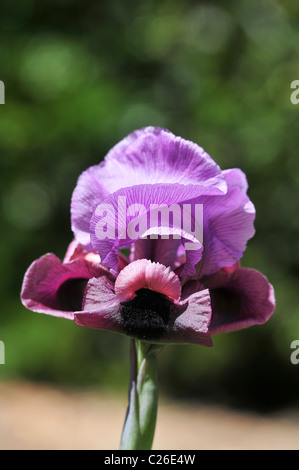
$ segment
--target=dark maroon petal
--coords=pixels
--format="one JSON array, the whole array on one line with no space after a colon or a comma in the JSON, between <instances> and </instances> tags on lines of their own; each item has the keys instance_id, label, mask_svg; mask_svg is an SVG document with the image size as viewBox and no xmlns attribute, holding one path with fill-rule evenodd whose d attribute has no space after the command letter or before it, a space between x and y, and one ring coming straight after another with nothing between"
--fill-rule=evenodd
<instances>
[{"instance_id":1,"label":"dark maroon petal","mask_svg":"<svg viewBox=\"0 0 299 470\"><path fill-rule=\"evenodd\" d=\"M202 282L210 291L213 313L209 331L212 334L242 329L254 325L265 323L273 313L275 308L275 302L274 291L272 286L264 275L257 270L246 268L239 268L231 273L225 272L223 269L216 274L202 279Z\"/></svg>"},{"instance_id":2,"label":"dark maroon petal","mask_svg":"<svg viewBox=\"0 0 299 470\"><path fill-rule=\"evenodd\" d=\"M80 299L78 299L78 294L83 296L84 285L84 281L107 273L107 270L100 265L90 262L83 258L76 259L68 263L63 263L53 254L48 254L33 262L26 272L22 286L21 297L22 302L25 307L36 312L49 314L55 316L70 319L74 319L73 312L80 307Z\"/></svg>"},{"instance_id":3,"label":"dark maroon petal","mask_svg":"<svg viewBox=\"0 0 299 470\"><path fill-rule=\"evenodd\" d=\"M211 338L208 331L211 315L211 310L210 297L207 289L194 294L184 301L172 305L172 311L170 320L165 333L160 338L156 338L150 342L159 343L189 343L207 346L212 346ZM130 336L126 331L123 317L121 311L122 305L114 292L114 283L104 276L97 279L93 278L88 283L83 304L83 308L81 312L75 312L75 319L76 323L84 327L114 331L120 333Z\"/></svg>"},{"instance_id":4,"label":"dark maroon petal","mask_svg":"<svg viewBox=\"0 0 299 470\"><path fill-rule=\"evenodd\" d=\"M184 284L182 288L182 293L181 297L182 299L183 300L187 298L193 294L200 291L204 290L205 288L201 282L194 280L190 280Z\"/></svg>"},{"instance_id":5,"label":"dark maroon petal","mask_svg":"<svg viewBox=\"0 0 299 470\"><path fill-rule=\"evenodd\" d=\"M114 283L105 276L98 278L94 278L89 281L86 288L82 311L75 313L75 320L78 325L90 328L100 329L123 333L122 322L120 311L120 302L114 292Z\"/></svg>"},{"instance_id":6,"label":"dark maroon petal","mask_svg":"<svg viewBox=\"0 0 299 470\"><path fill-rule=\"evenodd\" d=\"M211 301L208 289L205 289L194 293L179 303L173 305L171 321L167 329L167 335L163 342L176 343L188 343L206 346L213 346L213 344L209 332L209 326L211 319L212 312L211 307Z\"/></svg>"}]
</instances>

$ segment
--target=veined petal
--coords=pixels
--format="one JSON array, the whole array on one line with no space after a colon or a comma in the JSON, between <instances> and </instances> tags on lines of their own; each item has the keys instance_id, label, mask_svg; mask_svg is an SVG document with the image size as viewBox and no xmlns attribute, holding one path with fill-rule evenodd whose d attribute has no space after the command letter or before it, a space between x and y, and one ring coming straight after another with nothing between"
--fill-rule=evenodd
<instances>
[{"instance_id":1,"label":"veined petal","mask_svg":"<svg viewBox=\"0 0 299 470\"><path fill-rule=\"evenodd\" d=\"M173 184L203 186L207 188L214 189L214 193L225 193L227 188L225 180L219 167L209 155L200 147L196 144L176 136L164 129L152 127L148 127L133 132L111 149L103 162L86 170L79 178L72 197L71 210L72 228L76 238L81 244L89 246L90 241L89 230L89 225L91 217L97 206L109 195L124 187L149 184Z\"/></svg>"},{"instance_id":2,"label":"veined petal","mask_svg":"<svg viewBox=\"0 0 299 470\"><path fill-rule=\"evenodd\" d=\"M127 188L123 188L108 196L96 209L91 219L90 230L92 247L101 255L102 263L117 272L118 266L117 257L118 249L123 246L127 246L133 243L146 234L147 230L156 230L155 234L159 234L156 227L152 225L152 215L157 216L159 211L164 211L167 226L163 223L160 228L162 236L166 229L169 233L178 226L178 221L173 224L168 217L172 210L179 213L175 218L182 217L182 207L187 201L190 205L197 196L215 194L215 188L198 185L164 184L156 184L154 185L140 185ZM189 264L192 271L190 274L194 274L194 267L201 257L202 246L196 250L190 250L189 256L196 257L195 261L191 263L186 262L186 271ZM105 217L105 224L110 227L111 232L109 236L104 233L99 235L98 228L98 223L101 228L103 221L103 217ZM182 231L182 237L195 239L194 237L186 232ZM138 223L140 228L138 232L134 231L134 227ZM123 200L126 207L121 206ZM196 255L195 251L199 251Z\"/></svg>"},{"instance_id":3,"label":"veined petal","mask_svg":"<svg viewBox=\"0 0 299 470\"><path fill-rule=\"evenodd\" d=\"M74 318L73 311L77 309L83 297L84 281L107 273L108 271L103 267L87 260L83 258L79 258L67 263L63 263L53 254L48 254L33 262L26 272L22 286L21 297L22 302L25 307L36 312L49 314L55 316L70 319Z\"/></svg>"},{"instance_id":4,"label":"veined petal","mask_svg":"<svg viewBox=\"0 0 299 470\"><path fill-rule=\"evenodd\" d=\"M243 255L248 240L253 237L255 231L254 227L255 209L252 203L249 199L246 193L247 182L244 174L238 169L224 171L224 174L228 187L227 193L221 197L202 197L197 200L203 204L204 236L204 261L201 276L211 274L216 272L223 267L229 267L235 264Z\"/></svg>"},{"instance_id":5,"label":"veined petal","mask_svg":"<svg viewBox=\"0 0 299 470\"><path fill-rule=\"evenodd\" d=\"M225 185L222 178L220 168L204 150L195 143L176 136L166 129L155 127L146 127L132 133L111 149L105 159L101 174L105 179L105 187L110 194L124 186L123 174L127 174L126 187L141 184L171 183L188 184L202 184L219 188L221 190L225 190Z\"/></svg>"},{"instance_id":6,"label":"veined petal","mask_svg":"<svg viewBox=\"0 0 299 470\"><path fill-rule=\"evenodd\" d=\"M145 258L162 264L174 270L183 263L184 265L180 271L181 276L187 275L191 276L195 274L195 267L202 257L203 249L203 245L194 236L183 229L164 227L151 227L144 234L145 239L140 239L135 242L131 251L131 260L141 259ZM154 234L156 239L152 238Z\"/></svg>"},{"instance_id":7,"label":"veined petal","mask_svg":"<svg viewBox=\"0 0 299 470\"><path fill-rule=\"evenodd\" d=\"M159 262L164 265L168 267L168 266L173 270L177 267L178 253L179 248L183 240L171 238L167 239L162 239L161 236L156 239L140 239L133 243L130 256L130 262L135 261L139 259L148 259L155 262Z\"/></svg>"}]
</instances>

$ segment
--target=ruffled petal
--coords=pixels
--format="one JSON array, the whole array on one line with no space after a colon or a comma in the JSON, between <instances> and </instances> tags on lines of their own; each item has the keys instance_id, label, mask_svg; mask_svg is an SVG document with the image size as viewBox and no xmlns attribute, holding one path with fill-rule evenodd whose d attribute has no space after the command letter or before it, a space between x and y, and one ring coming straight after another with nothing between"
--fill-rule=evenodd
<instances>
[{"instance_id":1,"label":"ruffled petal","mask_svg":"<svg viewBox=\"0 0 299 470\"><path fill-rule=\"evenodd\" d=\"M159 263L155 263L145 259L132 262L122 270L116 279L115 284L115 292L121 302L126 302L132 300L135 296L137 291L144 288L163 294L175 302L179 301L181 293L181 284L178 277L169 267L167 268Z\"/></svg>"},{"instance_id":2,"label":"ruffled petal","mask_svg":"<svg viewBox=\"0 0 299 470\"><path fill-rule=\"evenodd\" d=\"M79 308L82 301L84 288L84 280L107 274L107 270L102 266L89 261L83 258L79 258L67 263L63 263L53 254L48 254L33 262L26 272L23 283L21 293L21 299L24 306L36 312L49 314L55 316L70 319L74 318L73 311Z\"/></svg>"},{"instance_id":3,"label":"ruffled petal","mask_svg":"<svg viewBox=\"0 0 299 470\"><path fill-rule=\"evenodd\" d=\"M167 342L176 343L187 343L208 346L213 346L209 331L209 327L212 315L210 294L207 288L192 294L185 299L176 304L173 305L172 318L167 334Z\"/></svg>"},{"instance_id":4,"label":"ruffled petal","mask_svg":"<svg viewBox=\"0 0 299 470\"><path fill-rule=\"evenodd\" d=\"M160 338L150 339L154 343L188 343L206 346L212 346L212 341L208 329L211 316L211 307L209 293L207 289L189 296L191 297L172 305L170 321L164 334ZM123 334L128 335L124 326L124 321L121 314L122 304L118 295L114 294L114 285L109 279L104 276L96 279L92 278L88 283L82 312L75 312L75 320L77 324L85 327L112 331Z\"/></svg>"},{"instance_id":5,"label":"ruffled petal","mask_svg":"<svg viewBox=\"0 0 299 470\"><path fill-rule=\"evenodd\" d=\"M231 169L223 170L222 174L226 177L225 178L230 187L237 187L244 193L246 193L248 189L248 182L245 174L242 170L238 168L233 168L235 169Z\"/></svg>"},{"instance_id":6,"label":"ruffled petal","mask_svg":"<svg viewBox=\"0 0 299 470\"><path fill-rule=\"evenodd\" d=\"M133 132L110 150L99 174L100 178L105 178L103 183L108 192L112 193L124 186L123 175L126 174L126 187L141 184L171 183L188 184L203 184L225 190L225 185L222 178L220 168L210 156L200 147L192 142L176 136L166 129L154 127L147 127Z\"/></svg>"},{"instance_id":7,"label":"ruffled petal","mask_svg":"<svg viewBox=\"0 0 299 470\"><path fill-rule=\"evenodd\" d=\"M194 143L175 136L170 132L164 129L152 127L148 127L133 132L110 150L103 162L86 170L79 178L72 197L71 209L72 229L77 240L84 245L89 246L90 241L89 230L90 219L97 206L109 195L117 191L121 188L147 184L163 184L198 185L213 189L215 193L226 192L226 182L219 167L209 155L200 147Z\"/></svg>"},{"instance_id":8,"label":"ruffled petal","mask_svg":"<svg viewBox=\"0 0 299 470\"><path fill-rule=\"evenodd\" d=\"M213 313L209 331L212 334L242 329L250 326L264 323L270 318L274 311L275 307L275 301L274 290L272 286L264 275L256 270L248 268L239 268L231 273L222 270L216 274L202 280L205 287L209 288L212 301L212 307Z\"/></svg>"},{"instance_id":9,"label":"ruffled petal","mask_svg":"<svg viewBox=\"0 0 299 470\"><path fill-rule=\"evenodd\" d=\"M89 250L91 248L89 228L91 216L97 206L109 193L102 185L101 178L97 174L101 165L89 168L81 174L77 182L77 184L72 196L71 205L71 224L75 239Z\"/></svg>"},{"instance_id":10,"label":"ruffled petal","mask_svg":"<svg viewBox=\"0 0 299 470\"><path fill-rule=\"evenodd\" d=\"M86 288L82 311L80 312L75 312L75 320L78 325L90 328L100 329L112 331L120 333L124 333L122 325L122 319L120 313L120 302L114 291L114 284L106 275L99 278L94 278L89 281Z\"/></svg>"}]
</instances>

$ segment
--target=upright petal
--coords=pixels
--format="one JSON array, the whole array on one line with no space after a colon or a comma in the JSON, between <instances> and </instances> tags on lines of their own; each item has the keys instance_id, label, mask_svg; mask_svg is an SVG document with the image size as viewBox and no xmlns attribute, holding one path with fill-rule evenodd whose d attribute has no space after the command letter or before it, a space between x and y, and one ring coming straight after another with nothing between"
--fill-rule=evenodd
<instances>
[{"instance_id":1,"label":"upright petal","mask_svg":"<svg viewBox=\"0 0 299 470\"><path fill-rule=\"evenodd\" d=\"M133 245L130 258L132 261L138 259L148 259L152 261L158 262L176 271L180 266L180 276L191 276L195 274L195 267L202 258L203 250L203 244L191 234L182 229L163 227L154 227L147 230L144 235L148 238L137 240ZM151 238L154 234L156 238Z\"/></svg>"},{"instance_id":2,"label":"upright petal","mask_svg":"<svg viewBox=\"0 0 299 470\"><path fill-rule=\"evenodd\" d=\"M92 215L97 206L109 195L124 187L128 187L146 184L166 184L199 185L214 188L214 192L226 192L226 182L219 167L203 149L194 143L176 136L164 129L152 127L148 127L133 132L110 150L104 161L98 165L91 167L80 176L72 197L71 210L72 228L76 239L84 245L89 246L89 224Z\"/></svg>"},{"instance_id":3,"label":"upright petal","mask_svg":"<svg viewBox=\"0 0 299 470\"><path fill-rule=\"evenodd\" d=\"M140 259L147 259L156 262L158 262L168 267L169 266L173 270L177 267L178 255L178 251L183 240L170 238L168 239L163 239L159 235L157 239L139 239L132 245L130 257L130 261L134 261Z\"/></svg>"},{"instance_id":4,"label":"upright petal","mask_svg":"<svg viewBox=\"0 0 299 470\"><path fill-rule=\"evenodd\" d=\"M205 151L195 143L176 136L166 129L155 127L147 127L133 132L110 150L105 159L100 176L105 177L104 185L108 192L112 193L124 186L123 175L127 175L125 187L141 184L172 183L187 184L202 184L225 190L225 185L219 167Z\"/></svg>"},{"instance_id":5,"label":"upright petal","mask_svg":"<svg viewBox=\"0 0 299 470\"><path fill-rule=\"evenodd\" d=\"M247 184L245 176L238 168L231 170L225 170L224 175L228 186L228 190L226 194L221 196L206 197L202 197L198 199L203 205L204 233L204 261L201 276L211 274L216 272L223 267L229 267L233 265L242 257L245 250L247 242L255 233L254 227L255 209L252 203L246 194Z\"/></svg>"},{"instance_id":6,"label":"upright petal","mask_svg":"<svg viewBox=\"0 0 299 470\"><path fill-rule=\"evenodd\" d=\"M151 184L134 186L129 188L123 188L108 196L96 209L92 217L90 227L92 248L100 254L103 264L117 272L118 268L118 251L121 247L130 245L139 239L147 235L148 230L154 231L158 235L169 234L178 227L172 227L172 222L165 217L165 225L160 227L152 226L152 220L151 216L162 208L169 212L173 206L180 210L182 215L181 207L187 202L192 202L197 196L215 194L215 188L199 185L165 184ZM185 270L189 269L190 271L183 274L195 274L194 267L196 263L200 260L203 246L196 243L197 248L193 250L188 250ZM98 226L102 227L104 218L105 216L105 224L111 228L111 233L108 237L104 232L99 235ZM182 231L182 238L191 239L196 241L192 234ZM140 210L133 214L128 210L138 205ZM139 231L128 230L139 222ZM120 203L123 199L126 204L125 209Z\"/></svg>"},{"instance_id":7,"label":"upright petal","mask_svg":"<svg viewBox=\"0 0 299 470\"><path fill-rule=\"evenodd\" d=\"M223 175L224 175L228 185L231 187L237 187L242 190L242 192L246 194L246 193L248 189L248 182L245 174L242 170L238 168L233 168L235 169L231 169L223 170Z\"/></svg>"}]
</instances>

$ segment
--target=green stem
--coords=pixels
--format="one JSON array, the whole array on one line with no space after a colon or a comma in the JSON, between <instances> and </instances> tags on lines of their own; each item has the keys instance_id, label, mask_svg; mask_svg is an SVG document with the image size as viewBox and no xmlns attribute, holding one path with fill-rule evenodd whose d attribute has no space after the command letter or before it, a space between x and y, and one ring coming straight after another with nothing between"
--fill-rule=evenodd
<instances>
[{"instance_id":1,"label":"green stem","mask_svg":"<svg viewBox=\"0 0 299 470\"><path fill-rule=\"evenodd\" d=\"M158 394L157 353L161 350L161 346L145 342L132 340L131 343L130 362L131 366L130 374L129 397L129 403L121 440L120 449L125 450L149 450L152 446L155 430L157 414Z\"/></svg>"}]
</instances>

